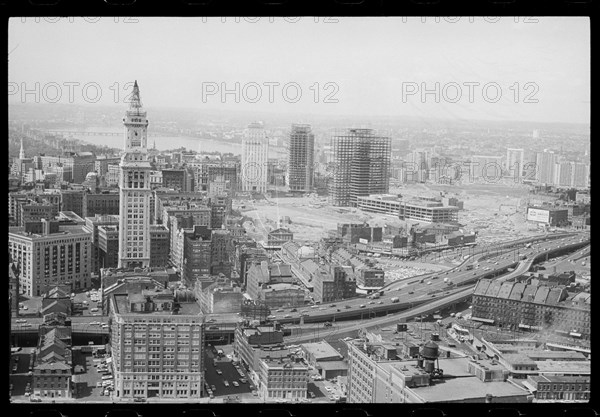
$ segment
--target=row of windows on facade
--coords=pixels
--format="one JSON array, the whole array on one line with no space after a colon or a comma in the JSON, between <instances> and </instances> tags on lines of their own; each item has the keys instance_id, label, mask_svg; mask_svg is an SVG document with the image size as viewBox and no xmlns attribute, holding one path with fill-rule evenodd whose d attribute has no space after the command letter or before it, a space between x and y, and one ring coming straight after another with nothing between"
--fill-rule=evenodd
<instances>
[{"instance_id":1,"label":"row of windows on facade","mask_svg":"<svg viewBox=\"0 0 600 417\"><path fill-rule=\"evenodd\" d=\"M303 390L293 390L289 391L275 390L268 390L267 392L267 396L273 398L305 398L307 393Z\"/></svg>"},{"instance_id":2,"label":"row of windows on facade","mask_svg":"<svg viewBox=\"0 0 600 417\"><path fill-rule=\"evenodd\" d=\"M198 395L198 391L196 390L191 390L188 394L188 391L182 390L181 392L179 389L175 395L174 390L162 390L162 395L165 396L177 395L178 396ZM134 395L146 395L146 392L143 390L133 390L133 394L131 394L131 390L126 389L128 390L123 390L123 395L125 396Z\"/></svg>"},{"instance_id":3,"label":"row of windows on facade","mask_svg":"<svg viewBox=\"0 0 600 417\"><path fill-rule=\"evenodd\" d=\"M197 333L202 329L198 326L194 326L193 328L185 327L180 327L176 333L174 329L168 329L154 328L148 329L151 332L160 332L162 329L162 333L148 333L148 335L142 332L138 332L132 333L126 329L124 331L124 337L131 338L133 335L137 338L149 337L150 338L173 338L177 336L184 338L189 338L190 332L191 330L194 338L199 337L201 333ZM146 329L134 329L145 331Z\"/></svg>"},{"instance_id":4,"label":"row of windows on facade","mask_svg":"<svg viewBox=\"0 0 600 417\"><path fill-rule=\"evenodd\" d=\"M142 374L144 375L123 375L122 378L125 381L133 380L136 381L161 380L192 381L201 381L201 375L197 374L187 375L148 375ZM174 383L168 383L172 385Z\"/></svg>"}]
</instances>

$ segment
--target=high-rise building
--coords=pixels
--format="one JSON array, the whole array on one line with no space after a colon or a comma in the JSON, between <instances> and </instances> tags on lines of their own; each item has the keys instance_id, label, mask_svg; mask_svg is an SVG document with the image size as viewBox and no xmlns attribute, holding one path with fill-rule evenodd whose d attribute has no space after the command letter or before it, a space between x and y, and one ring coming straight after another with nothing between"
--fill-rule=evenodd
<instances>
[{"instance_id":1,"label":"high-rise building","mask_svg":"<svg viewBox=\"0 0 600 417\"><path fill-rule=\"evenodd\" d=\"M262 122L253 122L247 126L242 139L241 180L242 191L250 191L262 193L266 192L267 188L267 172L268 152L269 142Z\"/></svg>"},{"instance_id":2,"label":"high-rise building","mask_svg":"<svg viewBox=\"0 0 600 417\"><path fill-rule=\"evenodd\" d=\"M201 397L203 382L203 370L204 318L197 302L183 302L175 298L172 290L159 288L143 290L133 288L127 288L127 294L111 294L109 311L111 316L111 347L115 385L115 395L119 398L128 398L143 397L196 399Z\"/></svg>"},{"instance_id":3,"label":"high-rise building","mask_svg":"<svg viewBox=\"0 0 600 417\"><path fill-rule=\"evenodd\" d=\"M59 226L58 221L51 221L43 220L39 222L30 222L24 227L9 228L9 254L21 272L19 279L19 287L23 294L30 296L39 296L48 285L70 284L73 289L80 289L87 288L91 285L92 251L92 234L85 230L83 226Z\"/></svg>"},{"instance_id":4,"label":"high-rise building","mask_svg":"<svg viewBox=\"0 0 600 417\"><path fill-rule=\"evenodd\" d=\"M389 173L391 161L391 137L378 136L373 129L361 129L349 129L333 135L331 141L333 149L333 161L335 165L332 183L330 187L330 197L333 205L340 206L351 206L356 205L356 197L388 193L389 189Z\"/></svg>"},{"instance_id":5,"label":"high-rise building","mask_svg":"<svg viewBox=\"0 0 600 417\"><path fill-rule=\"evenodd\" d=\"M590 165L585 163L575 162L573 165L573 171L572 186L579 189L584 188L589 188L590 169Z\"/></svg>"},{"instance_id":6,"label":"high-rise building","mask_svg":"<svg viewBox=\"0 0 600 417\"><path fill-rule=\"evenodd\" d=\"M288 167L288 183L290 191L305 192L310 192L313 187L314 149L314 134L312 133L310 125L293 124L290 135Z\"/></svg>"},{"instance_id":7,"label":"high-rise building","mask_svg":"<svg viewBox=\"0 0 600 417\"><path fill-rule=\"evenodd\" d=\"M521 178L523 174L524 166L524 162L525 154L524 149L511 148L507 148L507 152L505 164L506 176L512 177L517 180Z\"/></svg>"},{"instance_id":8,"label":"high-rise building","mask_svg":"<svg viewBox=\"0 0 600 417\"><path fill-rule=\"evenodd\" d=\"M148 121L146 117L146 112L142 110L139 89L136 81L134 85L130 106L123 120L125 128L125 146L120 165L121 174L119 182L120 186L120 196L119 253L119 268L144 267L150 267L150 241L150 201L152 192L150 186L150 172L152 168L147 156L147 131Z\"/></svg>"},{"instance_id":9,"label":"high-rise building","mask_svg":"<svg viewBox=\"0 0 600 417\"><path fill-rule=\"evenodd\" d=\"M551 151L544 150L543 152L538 152L536 159L536 179L538 183L550 185L554 183L556 160L556 154Z\"/></svg>"},{"instance_id":10,"label":"high-rise building","mask_svg":"<svg viewBox=\"0 0 600 417\"><path fill-rule=\"evenodd\" d=\"M573 175L573 163L567 161L563 161L556 164L554 171L555 176L553 184L560 187L570 187L572 183Z\"/></svg>"},{"instance_id":11,"label":"high-rise building","mask_svg":"<svg viewBox=\"0 0 600 417\"><path fill-rule=\"evenodd\" d=\"M424 182L429 178L428 174L431 167L430 164L430 153L426 150L420 149L412 151L409 158L410 162L407 166L406 179L410 182L414 181L419 182Z\"/></svg>"}]
</instances>

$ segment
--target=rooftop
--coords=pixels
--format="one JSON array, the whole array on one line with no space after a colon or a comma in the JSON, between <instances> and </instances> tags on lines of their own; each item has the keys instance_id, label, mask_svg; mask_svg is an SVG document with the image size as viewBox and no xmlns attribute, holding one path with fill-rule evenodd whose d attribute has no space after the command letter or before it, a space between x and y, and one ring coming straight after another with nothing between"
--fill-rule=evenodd
<instances>
[{"instance_id":1,"label":"rooftop","mask_svg":"<svg viewBox=\"0 0 600 417\"><path fill-rule=\"evenodd\" d=\"M540 374L551 373L555 372L560 373L574 373L584 375L591 375L591 362L586 360L587 361L561 361L545 360L543 361L536 361L537 368Z\"/></svg>"},{"instance_id":2,"label":"rooftop","mask_svg":"<svg viewBox=\"0 0 600 417\"><path fill-rule=\"evenodd\" d=\"M175 303L180 306L178 312L166 311L133 312L130 311L130 304L128 300L128 295L124 294L115 294L113 297L116 314L132 314L142 316L181 316L185 315L194 316L201 316L202 314L200 306L195 302L183 303Z\"/></svg>"},{"instance_id":3,"label":"rooftop","mask_svg":"<svg viewBox=\"0 0 600 417\"><path fill-rule=\"evenodd\" d=\"M58 232L45 235L37 233L26 233L24 227L9 227L9 234L18 235L25 237L28 237L32 239L44 239L51 238L53 239L65 236L87 235L91 235L91 233L85 230L83 225L73 225L65 226L61 225Z\"/></svg>"},{"instance_id":4,"label":"rooftop","mask_svg":"<svg viewBox=\"0 0 600 417\"><path fill-rule=\"evenodd\" d=\"M315 360L320 361L318 360L334 357L338 357L342 358L342 355L328 343L324 341L312 343L305 343L301 346L308 352L314 356Z\"/></svg>"}]
</instances>

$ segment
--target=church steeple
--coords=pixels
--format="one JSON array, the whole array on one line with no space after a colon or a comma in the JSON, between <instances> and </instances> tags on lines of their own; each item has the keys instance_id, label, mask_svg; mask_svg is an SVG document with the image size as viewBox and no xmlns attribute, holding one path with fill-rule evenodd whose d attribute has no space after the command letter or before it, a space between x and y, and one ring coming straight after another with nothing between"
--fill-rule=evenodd
<instances>
[{"instance_id":1,"label":"church steeple","mask_svg":"<svg viewBox=\"0 0 600 417\"><path fill-rule=\"evenodd\" d=\"M23 144L23 139L21 136L20 150L19 155L19 159L23 160L24 158L25 160L25 154Z\"/></svg>"}]
</instances>

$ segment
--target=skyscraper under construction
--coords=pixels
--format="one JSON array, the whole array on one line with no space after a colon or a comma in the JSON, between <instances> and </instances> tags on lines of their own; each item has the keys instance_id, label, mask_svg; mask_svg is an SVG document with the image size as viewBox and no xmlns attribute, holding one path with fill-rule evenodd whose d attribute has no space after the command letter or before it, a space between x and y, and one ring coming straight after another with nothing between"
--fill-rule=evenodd
<instances>
[{"instance_id":1,"label":"skyscraper under construction","mask_svg":"<svg viewBox=\"0 0 600 417\"><path fill-rule=\"evenodd\" d=\"M389 189L389 175L391 155L391 138L377 135L373 129L348 129L333 135L331 141L333 153L334 171L330 189L331 203L336 206L356 206L356 197L387 193Z\"/></svg>"}]
</instances>

